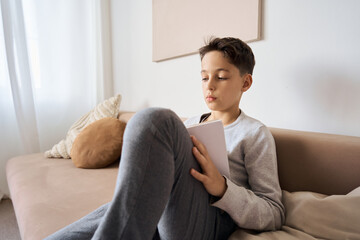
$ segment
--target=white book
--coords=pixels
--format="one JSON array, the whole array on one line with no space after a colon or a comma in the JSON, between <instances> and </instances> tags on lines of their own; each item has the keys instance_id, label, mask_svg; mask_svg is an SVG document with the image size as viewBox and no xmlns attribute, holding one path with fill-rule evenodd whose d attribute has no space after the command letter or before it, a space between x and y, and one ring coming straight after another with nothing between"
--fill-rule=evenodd
<instances>
[{"instance_id":1,"label":"white book","mask_svg":"<svg viewBox=\"0 0 360 240\"><path fill-rule=\"evenodd\" d=\"M204 144L212 161L222 175L230 178L230 173L227 153L225 140L224 127L221 120L216 120L214 121L206 122L193 125L187 127L189 134L195 136L198 140Z\"/></svg>"}]
</instances>

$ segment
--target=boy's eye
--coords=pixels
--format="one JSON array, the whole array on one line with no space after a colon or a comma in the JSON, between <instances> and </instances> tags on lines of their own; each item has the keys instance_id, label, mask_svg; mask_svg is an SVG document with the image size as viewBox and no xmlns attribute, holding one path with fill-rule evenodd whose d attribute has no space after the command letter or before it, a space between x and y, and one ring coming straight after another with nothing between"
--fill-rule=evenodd
<instances>
[{"instance_id":1,"label":"boy's eye","mask_svg":"<svg viewBox=\"0 0 360 240\"><path fill-rule=\"evenodd\" d=\"M205 81L209 79L206 77L202 77L202 81Z\"/></svg>"},{"instance_id":2,"label":"boy's eye","mask_svg":"<svg viewBox=\"0 0 360 240\"><path fill-rule=\"evenodd\" d=\"M226 80L228 78L224 77L218 77L219 80Z\"/></svg>"}]
</instances>

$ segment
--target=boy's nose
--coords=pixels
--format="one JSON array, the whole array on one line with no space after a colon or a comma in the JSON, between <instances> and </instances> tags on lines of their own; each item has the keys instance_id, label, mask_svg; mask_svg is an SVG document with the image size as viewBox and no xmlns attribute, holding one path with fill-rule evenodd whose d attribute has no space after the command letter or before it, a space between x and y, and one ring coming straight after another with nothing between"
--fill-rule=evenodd
<instances>
[{"instance_id":1,"label":"boy's nose","mask_svg":"<svg viewBox=\"0 0 360 240\"><path fill-rule=\"evenodd\" d=\"M215 88L215 79L213 78L211 76L207 82L207 89L212 90L216 89Z\"/></svg>"}]
</instances>

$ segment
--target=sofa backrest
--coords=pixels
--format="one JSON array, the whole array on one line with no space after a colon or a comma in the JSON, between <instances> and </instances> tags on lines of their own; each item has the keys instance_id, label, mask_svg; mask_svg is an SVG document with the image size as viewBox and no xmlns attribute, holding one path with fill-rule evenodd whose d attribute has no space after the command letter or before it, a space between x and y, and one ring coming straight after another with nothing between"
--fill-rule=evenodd
<instances>
[{"instance_id":1,"label":"sofa backrest","mask_svg":"<svg viewBox=\"0 0 360 240\"><path fill-rule=\"evenodd\" d=\"M299 191L309 191L321 193L329 195L338 194L346 194L360 185L360 137L355 137L311 132L297 131L285 129L273 128L269 128L275 139L278 164L279 177L281 188L290 192ZM126 122L134 115L134 112L120 112L119 119Z\"/></svg>"},{"instance_id":2,"label":"sofa backrest","mask_svg":"<svg viewBox=\"0 0 360 240\"><path fill-rule=\"evenodd\" d=\"M339 135L310 132L298 131L283 129L270 128L276 142L276 146L280 184L282 189L292 192L295 191L311 191L329 195L336 194L346 194L360 185L360 137L355 137Z\"/></svg>"}]
</instances>

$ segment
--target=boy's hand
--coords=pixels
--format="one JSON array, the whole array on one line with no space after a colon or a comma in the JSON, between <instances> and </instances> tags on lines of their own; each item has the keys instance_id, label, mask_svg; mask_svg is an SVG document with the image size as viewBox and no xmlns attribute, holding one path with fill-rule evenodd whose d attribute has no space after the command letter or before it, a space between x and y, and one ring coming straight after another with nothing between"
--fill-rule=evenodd
<instances>
[{"instance_id":1,"label":"boy's hand","mask_svg":"<svg viewBox=\"0 0 360 240\"><path fill-rule=\"evenodd\" d=\"M194 169L191 169L190 172L192 176L203 184L207 192L212 195L218 197L222 197L227 189L226 181L224 177L220 173L215 166L209 156L207 150L205 146L193 136L190 136L194 144L193 153L196 158L202 169L202 174Z\"/></svg>"}]
</instances>

